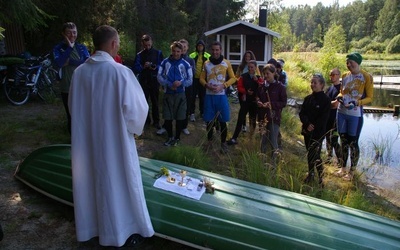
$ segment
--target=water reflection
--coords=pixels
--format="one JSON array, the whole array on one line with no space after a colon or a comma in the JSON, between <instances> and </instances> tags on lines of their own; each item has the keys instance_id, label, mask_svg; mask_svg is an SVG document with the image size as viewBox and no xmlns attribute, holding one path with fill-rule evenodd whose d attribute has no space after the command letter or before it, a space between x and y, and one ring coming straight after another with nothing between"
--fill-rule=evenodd
<instances>
[{"instance_id":1,"label":"water reflection","mask_svg":"<svg viewBox=\"0 0 400 250\"><path fill-rule=\"evenodd\" d=\"M360 158L358 170L363 173L368 183L381 188L392 194L399 194L400 184L400 121L399 117L393 117L392 113L386 114L364 114L364 125L360 137ZM370 106L386 107L390 104L396 105L400 105L400 89L388 89L384 87L375 86L374 93L374 99Z\"/></svg>"},{"instance_id":2,"label":"water reflection","mask_svg":"<svg viewBox=\"0 0 400 250\"><path fill-rule=\"evenodd\" d=\"M374 98L372 104L371 102L371 106L383 107L387 107L391 105L400 105L400 91L398 90L383 88L375 86L374 91Z\"/></svg>"},{"instance_id":3,"label":"water reflection","mask_svg":"<svg viewBox=\"0 0 400 250\"><path fill-rule=\"evenodd\" d=\"M391 114L364 114L364 124L360 139L360 151L359 171L363 172L369 183L376 185L388 190L397 190L400 186L400 120Z\"/></svg>"},{"instance_id":4,"label":"water reflection","mask_svg":"<svg viewBox=\"0 0 400 250\"><path fill-rule=\"evenodd\" d=\"M400 62L395 60L390 61L380 60L366 60L362 62L362 68L373 75L400 75Z\"/></svg>"}]
</instances>

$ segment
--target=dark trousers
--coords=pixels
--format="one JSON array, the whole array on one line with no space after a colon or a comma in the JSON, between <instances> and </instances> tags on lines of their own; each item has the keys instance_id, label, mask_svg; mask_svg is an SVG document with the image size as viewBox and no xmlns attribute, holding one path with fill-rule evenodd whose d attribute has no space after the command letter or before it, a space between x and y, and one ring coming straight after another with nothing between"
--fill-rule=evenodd
<instances>
[{"instance_id":1,"label":"dark trousers","mask_svg":"<svg viewBox=\"0 0 400 250\"><path fill-rule=\"evenodd\" d=\"M307 153L308 168L309 174L313 174L314 172L314 166L317 170L318 174L321 179L322 177L323 171L323 167L321 157L321 152L323 136L318 136L319 140L313 137L313 133L309 133L304 135L304 140L306 145Z\"/></svg>"},{"instance_id":2,"label":"dark trousers","mask_svg":"<svg viewBox=\"0 0 400 250\"><path fill-rule=\"evenodd\" d=\"M66 112L67 118L67 125L68 131L71 135L71 116L69 110L68 103L68 99L69 93L61 93L61 96L64 107Z\"/></svg>"},{"instance_id":3,"label":"dark trousers","mask_svg":"<svg viewBox=\"0 0 400 250\"><path fill-rule=\"evenodd\" d=\"M215 122L219 124L219 128L221 133L221 143L225 143L226 142L227 132L227 126L226 122L221 122L214 119L213 121L209 122L207 122L207 135L208 141L211 141L213 137L213 134Z\"/></svg>"},{"instance_id":4,"label":"dark trousers","mask_svg":"<svg viewBox=\"0 0 400 250\"><path fill-rule=\"evenodd\" d=\"M203 114L204 112L204 101L206 90L204 86L200 83L199 78L193 78L193 86L190 111L189 113L192 114L196 113L195 112L196 100L196 96L198 96L199 100L199 108L200 114Z\"/></svg>"},{"instance_id":5,"label":"dark trousers","mask_svg":"<svg viewBox=\"0 0 400 250\"><path fill-rule=\"evenodd\" d=\"M246 123L246 116L249 112L250 129L253 133L256 127L256 120L257 108L256 103L252 102L240 101L240 107L238 115L238 117L234 133L232 137L234 139L236 139L239 135L242 129L242 128Z\"/></svg>"},{"instance_id":6,"label":"dark trousers","mask_svg":"<svg viewBox=\"0 0 400 250\"><path fill-rule=\"evenodd\" d=\"M173 135L173 129L172 120L165 120L164 123L163 127L166 129L169 139L170 138L174 137L176 139L180 139L180 135L183 128L184 120L176 120L175 137Z\"/></svg>"},{"instance_id":7,"label":"dark trousers","mask_svg":"<svg viewBox=\"0 0 400 250\"><path fill-rule=\"evenodd\" d=\"M328 157L332 157L333 155L333 150L340 161L341 158L341 148L339 142L339 135L337 130L336 121L336 117L333 119L329 119L327 125L326 143Z\"/></svg>"},{"instance_id":8,"label":"dark trousers","mask_svg":"<svg viewBox=\"0 0 400 250\"><path fill-rule=\"evenodd\" d=\"M142 87L146 99L150 107L149 99L151 103L151 113L152 121L154 126L158 126L159 124L160 119L159 110L159 85L157 84L149 84L154 87L146 86L143 83ZM150 123L150 115L148 115L146 123Z\"/></svg>"},{"instance_id":9,"label":"dark trousers","mask_svg":"<svg viewBox=\"0 0 400 250\"><path fill-rule=\"evenodd\" d=\"M350 154L350 161L351 165L350 167L350 171L353 171L356 166L357 166L359 158L360 152L358 142L358 137L356 136L351 136L346 133L342 133L341 135L340 133L341 145L341 153L342 157L341 162L341 168L345 168L347 163L349 154Z\"/></svg>"}]
</instances>

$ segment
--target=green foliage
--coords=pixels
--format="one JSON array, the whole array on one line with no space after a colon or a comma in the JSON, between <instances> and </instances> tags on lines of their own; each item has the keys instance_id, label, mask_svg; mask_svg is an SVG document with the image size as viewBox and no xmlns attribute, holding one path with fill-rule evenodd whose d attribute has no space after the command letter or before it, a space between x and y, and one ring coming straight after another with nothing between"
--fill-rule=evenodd
<instances>
[{"instance_id":1,"label":"green foliage","mask_svg":"<svg viewBox=\"0 0 400 250\"><path fill-rule=\"evenodd\" d=\"M121 32L119 33L120 39L120 46L119 53L123 59L134 58L136 53L135 46L135 42L131 39L129 37L125 32Z\"/></svg>"},{"instance_id":2,"label":"green foliage","mask_svg":"<svg viewBox=\"0 0 400 250\"><path fill-rule=\"evenodd\" d=\"M355 40L351 41L349 51L360 51L365 47L372 42L372 41L371 37L363 37L363 38L359 40Z\"/></svg>"},{"instance_id":3,"label":"green foliage","mask_svg":"<svg viewBox=\"0 0 400 250\"><path fill-rule=\"evenodd\" d=\"M326 33L324 39L324 45L321 51L323 52L334 53L342 53L346 51L346 40L345 35L344 37L345 32L342 26L334 24L329 29Z\"/></svg>"},{"instance_id":4,"label":"green foliage","mask_svg":"<svg viewBox=\"0 0 400 250\"><path fill-rule=\"evenodd\" d=\"M396 36L391 40L386 48L386 53L400 53L400 34Z\"/></svg>"},{"instance_id":5,"label":"green foliage","mask_svg":"<svg viewBox=\"0 0 400 250\"><path fill-rule=\"evenodd\" d=\"M171 147L164 151L155 152L153 158L164 161L171 162L182 165L188 166L199 169L210 171L212 170L212 166L210 158L205 153L200 147L196 147L183 145L176 147Z\"/></svg>"},{"instance_id":6,"label":"green foliage","mask_svg":"<svg viewBox=\"0 0 400 250\"><path fill-rule=\"evenodd\" d=\"M288 107L286 108L284 108L281 115L281 128L287 132L289 136L299 135L301 131L301 125L300 121L297 116L294 116L292 110Z\"/></svg>"},{"instance_id":7,"label":"green foliage","mask_svg":"<svg viewBox=\"0 0 400 250\"><path fill-rule=\"evenodd\" d=\"M376 23L376 33L380 40L380 41L384 41L386 39L390 39L399 34L400 34L400 4L398 0L385 0L383 8L379 12L379 17Z\"/></svg>"},{"instance_id":8,"label":"green foliage","mask_svg":"<svg viewBox=\"0 0 400 250\"><path fill-rule=\"evenodd\" d=\"M336 54L337 53L327 52L323 52L319 58L319 64L321 68L321 72L324 76L325 80L328 81L330 71L334 68L340 68L341 65L343 65L343 60L340 59Z\"/></svg>"},{"instance_id":9,"label":"green foliage","mask_svg":"<svg viewBox=\"0 0 400 250\"><path fill-rule=\"evenodd\" d=\"M362 17L361 17L357 19L356 23L352 24L352 25L349 32L349 38L350 36L353 40L357 40L362 38L366 36L367 26L367 22L366 18Z\"/></svg>"},{"instance_id":10,"label":"green foliage","mask_svg":"<svg viewBox=\"0 0 400 250\"><path fill-rule=\"evenodd\" d=\"M2 10L0 13L0 22L9 23L14 23L18 24L22 26L27 30L35 30L40 26L44 27L48 27L48 21L54 19L54 16L48 14L37 6L32 0L22 0L14 1L4 0L0 0L0 9Z\"/></svg>"}]
</instances>

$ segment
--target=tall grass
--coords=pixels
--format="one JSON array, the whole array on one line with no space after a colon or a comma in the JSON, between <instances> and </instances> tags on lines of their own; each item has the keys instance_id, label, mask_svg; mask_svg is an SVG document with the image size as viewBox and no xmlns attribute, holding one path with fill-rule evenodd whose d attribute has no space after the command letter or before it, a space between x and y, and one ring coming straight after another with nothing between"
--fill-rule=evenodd
<instances>
[{"instance_id":1,"label":"tall grass","mask_svg":"<svg viewBox=\"0 0 400 250\"><path fill-rule=\"evenodd\" d=\"M196 147L184 145L181 145L177 147L171 147L166 150L162 151L154 152L153 158L174 163L191 167L208 171L212 171L213 167L212 162L208 156L206 155L201 147Z\"/></svg>"}]
</instances>

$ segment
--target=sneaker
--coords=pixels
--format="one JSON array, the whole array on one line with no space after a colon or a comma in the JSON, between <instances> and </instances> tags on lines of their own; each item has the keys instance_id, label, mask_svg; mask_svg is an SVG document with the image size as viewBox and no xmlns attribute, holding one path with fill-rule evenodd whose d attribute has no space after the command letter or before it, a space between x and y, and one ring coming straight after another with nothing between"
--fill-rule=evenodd
<instances>
[{"instance_id":1,"label":"sneaker","mask_svg":"<svg viewBox=\"0 0 400 250\"><path fill-rule=\"evenodd\" d=\"M228 143L226 144L230 145L234 145L238 144L237 140L233 138L232 138L226 142Z\"/></svg>"},{"instance_id":2,"label":"sneaker","mask_svg":"<svg viewBox=\"0 0 400 250\"><path fill-rule=\"evenodd\" d=\"M185 135L189 135L190 133L190 131L186 128L185 127L182 131Z\"/></svg>"},{"instance_id":3,"label":"sneaker","mask_svg":"<svg viewBox=\"0 0 400 250\"><path fill-rule=\"evenodd\" d=\"M175 141L173 137L169 138L164 144L166 146L171 146Z\"/></svg>"},{"instance_id":4,"label":"sneaker","mask_svg":"<svg viewBox=\"0 0 400 250\"><path fill-rule=\"evenodd\" d=\"M335 175L339 177L341 177L346 174L345 168L340 168L339 171L335 172Z\"/></svg>"},{"instance_id":5,"label":"sneaker","mask_svg":"<svg viewBox=\"0 0 400 250\"><path fill-rule=\"evenodd\" d=\"M244 124L242 127L242 132L247 132L247 128Z\"/></svg>"},{"instance_id":6,"label":"sneaker","mask_svg":"<svg viewBox=\"0 0 400 250\"><path fill-rule=\"evenodd\" d=\"M221 153L226 154L228 153L228 147L226 143L221 143Z\"/></svg>"},{"instance_id":7,"label":"sneaker","mask_svg":"<svg viewBox=\"0 0 400 250\"><path fill-rule=\"evenodd\" d=\"M166 129L162 127L161 129L160 127L159 131L158 129L156 133L158 135L162 135L167 132Z\"/></svg>"},{"instance_id":8,"label":"sneaker","mask_svg":"<svg viewBox=\"0 0 400 250\"><path fill-rule=\"evenodd\" d=\"M191 114L190 116L190 120L191 122L195 122L196 121L195 116L195 114Z\"/></svg>"},{"instance_id":9,"label":"sneaker","mask_svg":"<svg viewBox=\"0 0 400 250\"><path fill-rule=\"evenodd\" d=\"M348 173L344 176L341 178L346 181L351 181L353 178L353 174L350 172Z\"/></svg>"}]
</instances>

